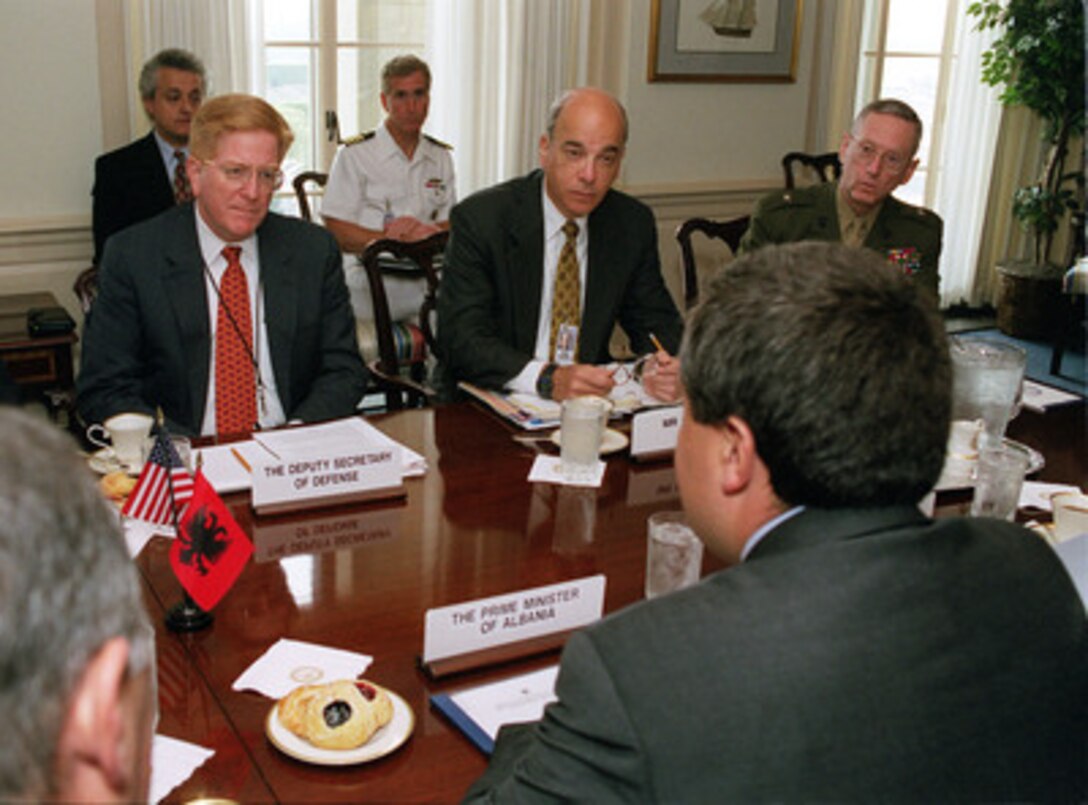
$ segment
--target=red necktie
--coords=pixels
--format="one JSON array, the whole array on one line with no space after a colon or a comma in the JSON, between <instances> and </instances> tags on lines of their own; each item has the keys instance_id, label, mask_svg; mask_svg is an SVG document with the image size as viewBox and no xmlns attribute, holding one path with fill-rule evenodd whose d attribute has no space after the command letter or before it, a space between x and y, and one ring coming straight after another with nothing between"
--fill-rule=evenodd
<instances>
[{"instance_id":1,"label":"red necktie","mask_svg":"<svg viewBox=\"0 0 1088 805\"><path fill-rule=\"evenodd\" d=\"M241 247L229 246L221 251L229 264L221 280L216 331L215 372L216 434L248 433L252 431L256 422L256 391L250 308L246 277L240 262Z\"/></svg>"},{"instance_id":2,"label":"red necktie","mask_svg":"<svg viewBox=\"0 0 1088 805\"><path fill-rule=\"evenodd\" d=\"M186 157L185 153L180 150L175 150L174 155L176 161L173 184L175 199L176 203L180 204L193 200L193 194L187 173L185 169Z\"/></svg>"}]
</instances>

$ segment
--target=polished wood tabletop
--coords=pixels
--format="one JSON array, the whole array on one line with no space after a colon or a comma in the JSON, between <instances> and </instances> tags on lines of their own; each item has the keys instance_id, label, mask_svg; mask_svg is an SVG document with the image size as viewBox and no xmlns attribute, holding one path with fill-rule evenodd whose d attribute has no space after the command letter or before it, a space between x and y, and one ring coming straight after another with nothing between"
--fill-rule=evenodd
<instances>
[{"instance_id":1,"label":"polished wood tabletop","mask_svg":"<svg viewBox=\"0 0 1088 805\"><path fill-rule=\"evenodd\" d=\"M138 558L152 612L158 620L161 732L215 749L217 754L168 798L181 803L197 797L223 797L239 801L330 802L456 801L486 767L486 758L428 704L429 696L556 662L556 653L433 681L418 668L425 612L432 608L596 574L606 575L605 610L611 612L643 597L646 518L655 511L680 507L671 461L638 466L625 452L610 458L602 488L589 490L530 483L526 479L537 451L553 452L551 445L518 443L510 426L474 404L463 403L372 418L374 425L425 456L429 468L423 477L406 479L407 496L397 500L268 517L254 517L245 493L224 498L254 542L255 555L232 590L215 609L213 626L196 634L177 636L161 626L161 614L181 597L168 563L169 540L154 537ZM264 722L273 701L255 693L231 690L233 681L281 636L373 655L366 676L400 694L415 713L415 730L405 745L382 759L355 766L334 768L307 764L281 754L264 735ZM1080 404L1042 415L1024 411L1010 427L1010 435L1042 451L1048 461L1039 478L1086 485L1085 406ZM708 556L703 573L722 566Z\"/></svg>"}]
</instances>

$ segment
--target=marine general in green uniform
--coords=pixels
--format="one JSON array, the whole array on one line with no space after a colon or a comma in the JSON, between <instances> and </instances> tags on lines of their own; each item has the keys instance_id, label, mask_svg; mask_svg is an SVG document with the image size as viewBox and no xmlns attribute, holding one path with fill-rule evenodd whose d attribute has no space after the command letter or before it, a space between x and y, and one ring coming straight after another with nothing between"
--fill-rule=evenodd
<instances>
[{"instance_id":1,"label":"marine general in green uniform","mask_svg":"<svg viewBox=\"0 0 1088 805\"><path fill-rule=\"evenodd\" d=\"M838 154L844 168L839 182L773 192L760 200L739 248L743 254L769 243L785 243L806 240L839 241L849 245L866 247L882 254L936 295L939 287L938 262L941 248L943 224L939 216L929 210L904 203L890 196L893 190L909 181L919 162L915 156L922 134L922 123L912 108L899 100L885 99L869 103L856 118L850 132L844 134Z\"/></svg>"}]
</instances>

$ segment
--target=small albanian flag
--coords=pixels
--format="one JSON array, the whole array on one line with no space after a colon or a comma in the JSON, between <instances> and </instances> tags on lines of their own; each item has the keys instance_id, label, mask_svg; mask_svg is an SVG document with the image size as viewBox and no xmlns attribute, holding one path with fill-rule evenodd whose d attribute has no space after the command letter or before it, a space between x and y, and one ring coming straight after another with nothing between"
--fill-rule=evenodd
<instances>
[{"instance_id":1,"label":"small albanian flag","mask_svg":"<svg viewBox=\"0 0 1088 805\"><path fill-rule=\"evenodd\" d=\"M252 543L230 514L228 509L199 470L194 480L193 493L186 511L179 524L177 537L170 549L170 561L176 577L198 606L206 612L214 608L240 575L253 551Z\"/></svg>"}]
</instances>

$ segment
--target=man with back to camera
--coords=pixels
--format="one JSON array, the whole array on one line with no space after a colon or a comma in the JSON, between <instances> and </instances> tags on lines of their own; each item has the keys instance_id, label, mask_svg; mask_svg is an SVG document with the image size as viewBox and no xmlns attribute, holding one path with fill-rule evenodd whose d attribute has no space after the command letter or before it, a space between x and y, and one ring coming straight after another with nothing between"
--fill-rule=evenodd
<instances>
[{"instance_id":1,"label":"man with back to camera","mask_svg":"<svg viewBox=\"0 0 1088 805\"><path fill-rule=\"evenodd\" d=\"M739 249L744 254L769 243L787 243L805 240L835 241L872 249L888 259L936 297L939 287L938 263L941 249L943 225L939 216L927 209L910 205L890 196L894 189L909 182L919 162L916 155L922 136L922 122L910 105L896 99L881 99L866 105L856 117L849 132L843 134L839 149L843 176L836 182L772 192L760 200Z\"/></svg>"},{"instance_id":2,"label":"man with back to camera","mask_svg":"<svg viewBox=\"0 0 1088 805\"><path fill-rule=\"evenodd\" d=\"M153 635L142 600L138 580L114 514L91 480L74 442L46 422L13 408L0 407L0 532L0 702L6 726L0 733L0 801L134 802L147 800L153 726L157 709Z\"/></svg>"},{"instance_id":3,"label":"man with back to camera","mask_svg":"<svg viewBox=\"0 0 1088 805\"><path fill-rule=\"evenodd\" d=\"M683 323L661 275L653 213L640 202L611 188L621 166L628 133L626 111L612 95L593 88L566 91L553 105L538 150L542 169L475 194L454 208L438 300L438 332L442 381L449 391L462 379L483 387L526 392L557 400L584 394L607 394L615 383L608 344L615 324L620 323L637 354L654 354L643 384L658 399L675 400L678 389L678 363L669 353L678 349ZM665 349L656 349L655 336Z\"/></svg>"},{"instance_id":4,"label":"man with back to camera","mask_svg":"<svg viewBox=\"0 0 1088 805\"><path fill-rule=\"evenodd\" d=\"M191 53L178 49L166 49L158 53L143 66L139 80L139 91L145 111L154 128L147 135L123 147L102 155L96 160L93 199L94 264L100 263L106 239L115 232L154 216L176 204L191 201L192 195L185 169L191 123L203 100L205 92L205 69L201 61Z\"/></svg>"},{"instance_id":5,"label":"man with back to camera","mask_svg":"<svg viewBox=\"0 0 1088 805\"><path fill-rule=\"evenodd\" d=\"M348 140L335 156L320 209L325 225L337 240L344 254L345 275L357 320L373 321L372 303L366 273L358 257L372 241L385 238L403 241L418 241L449 228L449 212L456 200L455 177L450 146L422 132L429 110L431 74L427 63L413 55L398 55L382 68L380 101L387 117L376 130ZM385 284L393 320L398 322L418 313L424 288L423 280L387 276Z\"/></svg>"},{"instance_id":6,"label":"man with back to camera","mask_svg":"<svg viewBox=\"0 0 1088 805\"><path fill-rule=\"evenodd\" d=\"M964 518L929 519L916 506L940 474L949 426L952 375L943 323L925 294L872 253L828 243L768 247L725 266L688 324L682 358L685 410L674 461L684 510L708 548L731 565L692 587L624 609L568 638L552 703L539 723L502 729L488 770L467 794L470 801L715 802L792 801L1082 801L1088 793L1088 628L1084 606L1053 550L1029 530L1004 521Z\"/></svg>"},{"instance_id":7,"label":"man with back to camera","mask_svg":"<svg viewBox=\"0 0 1088 805\"><path fill-rule=\"evenodd\" d=\"M357 348L354 323L343 278L340 253L333 238L319 226L268 212L273 192L282 182L281 162L294 137L276 109L255 96L226 94L204 104L193 123L192 150L187 168L197 202L174 208L111 239L103 258L99 295L85 333L82 370L78 379L78 408L86 422L99 422L123 411L163 411L172 430L201 435L243 433L296 421L319 421L353 414L364 392L367 375Z\"/></svg>"}]
</instances>

